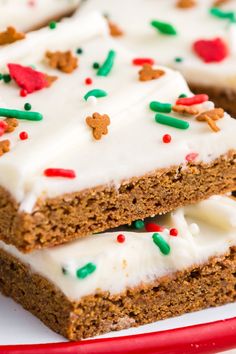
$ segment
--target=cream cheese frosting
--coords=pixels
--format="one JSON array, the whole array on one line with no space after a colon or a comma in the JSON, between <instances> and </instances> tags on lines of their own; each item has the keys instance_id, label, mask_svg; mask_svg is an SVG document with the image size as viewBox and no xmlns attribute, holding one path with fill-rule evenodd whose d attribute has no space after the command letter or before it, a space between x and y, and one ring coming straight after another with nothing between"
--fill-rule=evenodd
<instances>
[{"instance_id":1,"label":"cream cheese frosting","mask_svg":"<svg viewBox=\"0 0 236 354\"><path fill-rule=\"evenodd\" d=\"M33 111L40 112L44 118L40 122L20 121L19 126L13 133L4 135L0 140L9 139L11 143L11 151L0 157L0 185L10 192L13 197L20 203L20 209L31 213L37 198L52 197L82 190L100 185L115 184L118 188L122 181L137 176L141 176L156 169L182 165L186 166L186 155L193 153L197 154L196 162L209 163L221 155L236 147L235 132L236 122L226 114L223 119L217 121L220 131L216 133L212 132L206 123L196 121L194 118L185 118L177 114L170 114L189 122L190 126L186 131L155 123L155 113L150 110L149 105L151 101L156 101L174 103L180 94L192 95L184 79L178 72L162 67L155 67L164 70L165 74L158 79L145 82L139 81L138 76L139 67L133 65L132 61L137 55L121 47L108 36L106 23L100 15L94 13L86 17L62 21L54 31L46 28L28 34L27 38L0 49L0 72L7 72L6 64L10 62L25 65L34 65L36 69L58 77L51 87L30 94L26 97L20 97L17 85L12 81L6 84L1 80L0 106L6 108L23 109L25 103L30 102ZM75 54L78 48L83 49L79 57L79 67L70 74L66 74L51 68L45 60L45 51L70 50ZM93 138L91 131L84 120L95 112L109 115L111 121L108 134L98 141ZM114 50L116 54L114 65L107 77L98 76L93 66L94 62L103 63L109 50ZM43 172L46 168L57 168L72 169L77 174L75 179L51 178L45 177ZM85 100L84 95L92 89L101 89L107 92L106 97ZM204 111L214 107L210 101L196 107ZM170 144L164 144L162 139L164 134L170 134L172 139ZM28 133L28 140L20 141L19 134L22 130ZM87 77L92 79L92 85L84 84Z\"/></svg>"},{"instance_id":2,"label":"cream cheese frosting","mask_svg":"<svg viewBox=\"0 0 236 354\"><path fill-rule=\"evenodd\" d=\"M55 19L76 9L80 1L78 0L0 0L0 30L4 30L8 26L13 26L19 30L24 31L28 31L39 26L44 25L48 21L54 18Z\"/></svg>"},{"instance_id":3,"label":"cream cheese frosting","mask_svg":"<svg viewBox=\"0 0 236 354\"><path fill-rule=\"evenodd\" d=\"M176 7L177 0L122 0L118 1L110 0L89 0L83 3L76 16L83 16L91 11L96 10L107 16L112 21L123 31L123 35L116 38L116 40L135 52L144 57L151 56L160 64L169 66L180 71L189 83L194 84L236 89L236 22L214 16L209 11L215 1L211 0L200 0L196 1L196 6L186 9ZM213 63L206 63L196 55L192 49L192 46L195 41L201 39L213 39L219 37L228 45L229 51L229 55L224 61ZM178 35L169 35L161 34L150 25L151 20L156 20L166 22L174 26ZM219 8L223 11L236 13L236 0L230 0ZM181 58L182 62L176 62L175 58Z\"/></svg>"},{"instance_id":4,"label":"cream cheese frosting","mask_svg":"<svg viewBox=\"0 0 236 354\"><path fill-rule=\"evenodd\" d=\"M21 253L13 246L7 245L0 241L0 248L11 254L30 267L32 271L41 275L57 286L66 296L73 300L79 300L81 297L103 291L108 291L112 294L117 294L141 284L148 283L163 276L167 276L195 265L197 266L208 262L209 258L223 255L228 252L231 247L236 245L236 202L231 198L224 196L214 196L195 205L183 207L164 216L157 216L150 221L164 226L163 230L158 233L170 248L169 254L163 254L159 248L153 241L153 232L139 231L133 231L129 229L121 229L91 236L63 245L26 254ZM84 277L77 277L77 270L82 268L87 264L93 265L93 272ZM116 242L118 234L122 234L126 237L123 243ZM170 231L173 227L178 230L178 236L170 236Z\"/></svg>"}]
</instances>

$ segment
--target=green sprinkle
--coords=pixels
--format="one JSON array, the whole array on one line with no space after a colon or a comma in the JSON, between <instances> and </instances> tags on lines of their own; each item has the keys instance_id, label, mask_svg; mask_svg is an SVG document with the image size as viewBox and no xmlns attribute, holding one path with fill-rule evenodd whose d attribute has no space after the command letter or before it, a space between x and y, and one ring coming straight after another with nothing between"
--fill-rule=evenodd
<instances>
[{"instance_id":1,"label":"green sprinkle","mask_svg":"<svg viewBox=\"0 0 236 354\"><path fill-rule=\"evenodd\" d=\"M183 62L183 58L181 57L175 57L174 60L176 63L180 63Z\"/></svg>"},{"instance_id":2,"label":"green sprinkle","mask_svg":"<svg viewBox=\"0 0 236 354\"><path fill-rule=\"evenodd\" d=\"M57 25L57 22L55 21L51 21L49 24L49 28L52 30L56 29Z\"/></svg>"},{"instance_id":3,"label":"green sprinkle","mask_svg":"<svg viewBox=\"0 0 236 354\"><path fill-rule=\"evenodd\" d=\"M11 80L11 76L8 74L4 74L3 76L3 80L5 83L9 83Z\"/></svg>"},{"instance_id":4,"label":"green sprinkle","mask_svg":"<svg viewBox=\"0 0 236 354\"><path fill-rule=\"evenodd\" d=\"M181 94L177 97L180 98L184 98L188 97L188 95L184 93Z\"/></svg>"},{"instance_id":5,"label":"green sprinkle","mask_svg":"<svg viewBox=\"0 0 236 354\"><path fill-rule=\"evenodd\" d=\"M20 119L28 120L33 121L39 121L43 119L43 117L41 113L37 112L30 112L18 110L12 109L0 108L0 116L4 117Z\"/></svg>"},{"instance_id":6,"label":"green sprinkle","mask_svg":"<svg viewBox=\"0 0 236 354\"><path fill-rule=\"evenodd\" d=\"M30 103L25 103L24 108L26 111L30 111L32 107Z\"/></svg>"},{"instance_id":7,"label":"green sprinkle","mask_svg":"<svg viewBox=\"0 0 236 354\"><path fill-rule=\"evenodd\" d=\"M110 72L114 64L114 60L116 55L116 52L114 50L110 50L108 53L107 57L103 64L102 65L98 70L97 75L100 76L107 76Z\"/></svg>"},{"instance_id":8,"label":"green sprinkle","mask_svg":"<svg viewBox=\"0 0 236 354\"><path fill-rule=\"evenodd\" d=\"M152 111L157 112L170 113L172 109L172 105L169 103L163 103L156 101L152 101L149 106Z\"/></svg>"},{"instance_id":9,"label":"green sprinkle","mask_svg":"<svg viewBox=\"0 0 236 354\"><path fill-rule=\"evenodd\" d=\"M96 269L96 265L92 263L87 263L85 266L77 270L76 273L77 278L82 279L86 278L89 275L93 273Z\"/></svg>"},{"instance_id":10,"label":"green sprinkle","mask_svg":"<svg viewBox=\"0 0 236 354\"><path fill-rule=\"evenodd\" d=\"M4 79L3 78L3 74L0 73L0 80Z\"/></svg>"},{"instance_id":11,"label":"green sprinkle","mask_svg":"<svg viewBox=\"0 0 236 354\"><path fill-rule=\"evenodd\" d=\"M155 20L152 20L150 24L160 32L160 33L168 35L176 35L177 33L177 32L174 26L169 23L159 21Z\"/></svg>"},{"instance_id":12,"label":"green sprinkle","mask_svg":"<svg viewBox=\"0 0 236 354\"><path fill-rule=\"evenodd\" d=\"M87 92L85 96L84 97L84 98L87 102L87 99L91 96L97 97L98 98L107 96L107 92L103 90L99 89L94 89L92 90Z\"/></svg>"},{"instance_id":13,"label":"green sprinkle","mask_svg":"<svg viewBox=\"0 0 236 354\"><path fill-rule=\"evenodd\" d=\"M189 127L189 122L182 120L169 116L158 113L157 113L155 117L155 121L158 123L180 129L188 129Z\"/></svg>"},{"instance_id":14,"label":"green sprinkle","mask_svg":"<svg viewBox=\"0 0 236 354\"><path fill-rule=\"evenodd\" d=\"M235 13L232 11L224 11L216 7L213 7L209 9L210 13L210 14L216 17L223 19L228 19L233 22L235 21Z\"/></svg>"},{"instance_id":15,"label":"green sprinkle","mask_svg":"<svg viewBox=\"0 0 236 354\"><path fill-rule=\"evenodd\" d=\"M99 69L100 66L98 62L94 62L93 65L93 69Z\"/></svg>"},{"instance_id":16,"label":"green sprinkle","mask_svg":"<svg viewBox=\"0 0 236 354\"><path fill-rule=\"evenodd\" d=\"M159 233L154 233L152 237L153 238L153 242L158 246L162 254L167 255L170 253L170 248L169 244L165 241Z\"/></svg>"},{"instance_id":17,"label":"green sprinkle","mask_svg":"<svg viewBox=\"0 0 236 354\"><path fill-rule=\"evenodd\" d=\"M78 48L76 51L77 54L82 54L83 53L83 49L82 48Z\"/></svg>"},{"instance_id":18,"label":"green sprinkle","mask_svg":"<svg viewBox=\"0 0 236 354\"><path fill-rule=\"evenodd\" d=\"M144 228L145 224L144 225L144 221L140 220L137 220L133 222L133 226L137 229L141 229Z\"/></svg>"}]
</instances>

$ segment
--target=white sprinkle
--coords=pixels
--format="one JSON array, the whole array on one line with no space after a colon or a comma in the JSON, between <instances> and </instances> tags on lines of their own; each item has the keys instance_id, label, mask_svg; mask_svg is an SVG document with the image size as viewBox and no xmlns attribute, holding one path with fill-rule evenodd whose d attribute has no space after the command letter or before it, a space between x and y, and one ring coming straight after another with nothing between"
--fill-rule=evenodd
<instances>
[{"instance_id":1,"label":"white sprinkle","mask_svg":"<svg viewBox=\"0 0 236 354\"><path fill-rule=\"evenodd\" d=\"M97 98L94 96L89 96L87 100L88 103L92 105L96 105L97 103Z\"/></svg>"}]
</instances>

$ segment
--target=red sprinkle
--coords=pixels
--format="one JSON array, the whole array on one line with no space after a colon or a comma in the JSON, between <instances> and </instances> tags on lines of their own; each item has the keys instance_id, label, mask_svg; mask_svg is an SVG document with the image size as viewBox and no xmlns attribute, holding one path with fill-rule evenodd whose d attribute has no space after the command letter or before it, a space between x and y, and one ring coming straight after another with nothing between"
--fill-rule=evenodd
<instances>
[{"instance_id":1,"label":"red sprinkle","mask_svg":"<svg viewBox=\"0 0 236 354\"><path fill-rule=\"evenodd\" d=\"M193 49L195 52L203 61L207 63L216 62L220 62L224 60L229 54L229 50L225 42L220 38L216 38L211 40L206 40L202 39L198 40L193 43Z\"/></svg>"},{"instance_id":2,"label":"red sprinkle","mask_svg":"<svg viewBox=\"0 0 236 354\"><path fill-rule=\"evenodd\" d=\"M0 137L5 133L5 129L0 127Z\"/></svg>"},{"instance_id":3,"label":"red sprinkle","mask_svg":"<svg viewBox=\"0 0 236 354\"><path fill-rule=\"evenodd\" d=\"M72 178L70 179L76 178L76 174L74 170L67 169L55 168L49 168L45 170L44 171L44 175L48 177L57 177Z\"/></svg>"},{"instance_id":4,"label":"red sprinkle","mask_svg":"<svg viewBox=\"0 0 236 354\"><path fill-rule=\"evenodd\" d=\"M155 65L154 64L154 60L151 58L134 58L132 62L133 64L134 65L141 66L145 64Z\"/></svg>"},{"instance_id":5,"label":"red sprinkle","mask_svg":"<svg viewBox=\"0 0 236 354\"><path fill-rule=\"evenodd\" d=\"M86 78L85 81L86 86L87 85L91 85L93 81L92 80L91 78Z\"/></svg>"},{"instance_id":6,"label":"red sprinkle","mask_svg":"<svg viewBox=\"0 0 236 354\"><path fill-rule=\"evenodd\" d=\"M205 94L199 94L191 97L179 98L176 102L177 105L182 105L189 106L193 105L200 104L209 100L209 96Z\"/></svg>"},{"instance_id":7,"label":"red sprinkle","mask_svg":"<svg viewBox=\"0 0 236 354\"><path fill-rule=\"evenodd\" d=\"M175 238L178 234L178 230L175 228L171 228L169 232L169 233L171 236L175 236Z\"/></svg>"},{"instance_id":8,"label":"red sprinkle","mask_svg":"<svg viewBox=\"0 0 236 354\"><path fill-rule=\"evenodd\" d=\"M160 232L164 230L164 227L155 223L153 223L149 222L145 224L145 228L147 232Z\"/></svg>"},{"instance_id":9,"label":"red sprinkle","mask_svg":"<svg viewBox=\"0 0 236 354\"><path fill-rule=\"evenodd\" d=\"M171 135L167 134L163 135L163 139L162 137L163 143L170 143L172 138L171 139Z\"/></svg>"},{"instance_id":10,"label":"red sprinkle","mask_svg":"<svg viewBox=\"0 0 236 354\"><path fill-rule=\"evenodd\" d=\"M187 154L185 158L187 160L185 161L192 162L198 157L198 153L190 153L188 154Z\"/></svg>"},{"instance_id":11,"label":"red sprinkle","mask_svg":"<svg viewBox=\"0 0 236 354\"><path fill-rule=\"evenodd\" d=\"M26 90L22 89L20 91L20 96L22 97L26 97L28 93L27 92Z\"/></svg>"},{"instance_id":12,"label":"red sprinkle","mask_svg":"<svg viewBox=\"0 0 236 354\"><path fill-rule=\"evenodd\" d=\"M125 241L125 235L121 234L120 233L117 237L117 242L120 243L124 243Z\"/></svg>"},{"instance_id":13,"label":"red sprinkle","mask_svg":"<svg viewBox=\"0 0 236 354\"><path fill-rule=\"evenodd\" d=\"M19 138L22 140L27 140L28 138L28 133L23 131L23 133L22 131L19 135Z\"/></svg>"},{"instance_id":14,"label":"red sprinkle","mask_svg":"<svg viewBox=\"0 0 236 354\"><path fill-rule=\"evenodd\" d=\"M38 71L31 68L32 67L22 66L23 65L9 63L8 66L9 71L10 75L15 81L20 88L25 92L21 91L20 95L24 97L27 93L32 93L38 90L40 90L49 86L48 82L44 73Z\"/></svg>"}]
</instances>

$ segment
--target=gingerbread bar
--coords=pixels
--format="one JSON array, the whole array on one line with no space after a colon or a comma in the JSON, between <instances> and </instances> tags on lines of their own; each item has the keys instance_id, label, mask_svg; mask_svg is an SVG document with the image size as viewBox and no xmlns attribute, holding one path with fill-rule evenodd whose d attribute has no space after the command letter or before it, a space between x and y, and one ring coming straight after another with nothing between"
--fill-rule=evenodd
<instances>
[{"instance_id":1,"label":"gingerbread bar","mask_svg":"<svg viewBox=\"0 0 236 354\"><path fill-rule=\"evenodd\" d=\"M235 162L236 150L235 130L236 122L221 108L215 107L206 94L193 96L180 74L170 69L138 61L135 55L123 49L108 36L105 20L96 13L83 19L65 20L54 29L46 28L30 34L26 38L6 46L0 50L0 71L2 75L0 103L1 128L0 149L0 238L5 242L14 245L23 252L67 242L76 238L99 232L140 219L161 213L165 213L183 205L195 203L212 195L234 190L236 174Z\"/></svg>"},{"instance_id":2,"label":"gingerbread bar","mask_svg":"<svg viewBox=\"0 0 236 354\"><path fill-rule=\"evenodd\" d=\"M236 201L223 196L215 196L194 206L184 207L162 217L153 218L135 226L140 230L121 229L75 241L71 243L44 250L35 251L30 254L23 254L14 247L0 241L0 290L6 295L11 297L39 318L49 327L71 340L75 340L144 324L194 311L235 301L236 273Z\"/></svg>"},{"instance_id":3,"label":"gingerbread bar","mask_svg":"<svg viewBox=\"0 0 236 354\"><path fill-rule=\"evenodd\" d=\"M236 62L235 56L236 50L236 28L235 24L236 2L232 0L217 2L213 0L172 0L158 1L132 0L128 1L122 0L118 2L107 0L91 0L83 3L78 12L79 17L93 10L98 10L107 17L111 34L116 40L138 53L140 57L154 59L158 62L176 69L182 73L193 91L197 93L207 93L217 106L223 107L229 113L236 117L236 89L235 72Z\"/></svg>"},{"instance_id":4,"label":"gingerbread bar","mask_svg":"<svg viewBox=\"0 0 236 354\"><path fill-rule=\"evenodd\" d=\"M60 19L65 16L71 15L75 11L79 4L80 0L19 0L0 0L0 10L1 14L0 19L0 30L5 30L8 26L13 26L18 30L26 32L46 25L51 21L55 21Z\"/></svg>"}]
</instances>

